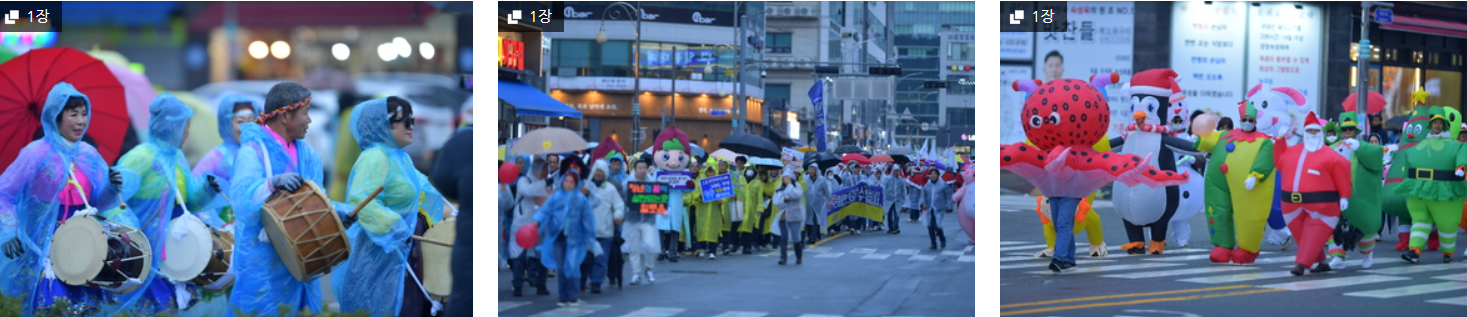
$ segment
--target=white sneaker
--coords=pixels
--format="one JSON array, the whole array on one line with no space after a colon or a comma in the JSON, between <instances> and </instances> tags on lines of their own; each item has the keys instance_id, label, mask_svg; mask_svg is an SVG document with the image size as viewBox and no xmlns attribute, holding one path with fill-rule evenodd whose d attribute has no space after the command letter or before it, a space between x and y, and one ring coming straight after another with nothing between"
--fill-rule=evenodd
<instances>
[{"instance_id":1,"label":"white sneaker","mask_svg":"<svg viewBox=\"0 0 1467 317\"><path fill-rule=\"evenodd\" d=\"M641 275L634 275L632 279L629 284L632 285L640 285Z\"/></svg>"},{"instance_id":2,"label":"white sneaker","mask_svg":"<svg viewBox=\"0 0 1467 317\"><path fill-rule=\"evenodd\" d=\"M583 301L579 299L577 299L567 303L567 306L572 307L578 307Z\"/></svg>"},{"instance_id":3,"label":"white sneaker","mask_svg":"<svg viewBox=\"0 0 1467 317\"><path fill-rule=\"evenodd\" d=\"M1344 257L1331 257L1330 262L1329 260L1329 265L1332 270L1337 270L1346 268Z\"/></svg>"},{"instance_id":4,"label":"white sneaker","mask_svg":"<svg viewBox=\"0 0 1467 317\"><path fill-rule=\"evenodd\" d=\"M654 283L655 281L655 279L652 271L648 270L650 271L646 271L646 273L647 279L649 283Z\"/></svg>"},{"instance_id":5,"label":"white sneaker","mask_svg":"<svg viewBox=\"0 0 1467 317\"><path fill-rule=\"evenodd\" d=\"M1371 254L1365 254L1363 260L1362 258L1361 267L1367 269L1371 268L1373 264L1373 253L1369 253Z\"/></svg>"}]
</instances>

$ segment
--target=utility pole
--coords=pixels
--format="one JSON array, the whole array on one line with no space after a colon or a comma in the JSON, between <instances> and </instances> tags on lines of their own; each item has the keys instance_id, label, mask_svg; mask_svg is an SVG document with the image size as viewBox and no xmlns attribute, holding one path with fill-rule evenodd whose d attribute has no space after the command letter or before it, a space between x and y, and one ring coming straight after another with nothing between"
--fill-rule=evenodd
<instances>
[{"instance_id":1,"label":"utility pole","mask_svg":"<svg viewBox=\"0 0 1467 317\"><path fill-rule=\"evenodd\" d=\"M678 93L676 89L676 83L677 81L679 64L678 59L679 55L677 46L672 47L673 62L671 67L673 71L671 78L672 93L670 97L671 101L670 104L672 109L671 112L671 116L668 117L668 121L670 122L669 126L675 126L676 112L676 98L678 98Z\"/></svg>"},{"instance_id":2,"label":"utility pole","mask_svg":"<svg viewBox=\"0 0 1467 317\"><path fill-rule=\"evenodd\" d=\"M1372 51L1368 35L1371 18L1370 10L1372 6L1393 7L1393 3L1385 2L1362 1L1361 22L1361 38L1358 44L1357 71L1357 79L1355 92L1357 100L1357 114L1363 114L1367 113L1369 109L1367 105L1369 89L1368 85L1370 60L1372 55ZM1366 135L1373 132L1368 130L1371 124L1359 124Z\"/></svg>"}]
</instances>

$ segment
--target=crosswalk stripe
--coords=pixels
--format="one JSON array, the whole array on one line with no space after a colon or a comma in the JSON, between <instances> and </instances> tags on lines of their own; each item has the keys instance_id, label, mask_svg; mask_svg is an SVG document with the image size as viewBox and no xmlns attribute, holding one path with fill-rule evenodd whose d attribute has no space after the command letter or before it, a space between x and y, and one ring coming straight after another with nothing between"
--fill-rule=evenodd
<instances>
[{"instance_id":1,"label":"crosswalk stripe","mask_svg":"<svg viewBox=\"0 0 1467 317\"><path fill-rule=\"evenodd\" d=\"M1019 250L1038 249L1042 249L1047 248L1047 245L1039 244L1041 245L1032 245L1018 246L1002 247L997 251L1012 251Z\"/></svg>"},{"instance_id":2,"label":"crosswalk stripe","mask_svg":"<svg viewBox=\"0 0 1467 317\"><path fill-rule=\"evenodd\" d=\"M1436 279L1450 280L1467 282L1467 273L1462 273L1458 274L1436 276L1432 278Z\"/></svg>"},{"instance_id":3,"label":"crosswalk stripe","mask_svg":"<svg viewBox=\"0 0 1467 317\"><path fill-rule=\"evenodd\" d=\"M1209 258L1210 254L1204 254L1200 255L1193 255L1173 257L1169 257L1150 259L1145 260L1152 261L1174 261L1178 262L1182 261L1186 261L1205 260Z\"/></svg>"},{"instance_id":4,"label":"crosswalk stripe","mask_svg":"<svg viewBox=\"0 0 1467 317\"><path fill-rule=\"evenodd\" d=\"M969 252L974 250L974 246L972 245L967 245L969 246L965 246L963 250L965 252Z\"/></svg>"},{"instance_id":5,"label":"crosswalk stripe","mask_svg":"<svg viewBox=\"0 0 1467 317\"><path fill-rule=\"evenodd\" d=\"M1312 280L1284 283L1264 285L1257 286L1260 288L1284 289L1298 291L1348 286L1364 284L1406 280L1411 279L1407 277L1378 275L1366 275L1362 276L1350 276L1334 278Z\"/></svg>"},{"instance_id":6,"label":"crosswalk stripe","mask_svg":"<svg viewBox=\"0 0 1467 317\"><path fill-rule=\"evenodd\" d=\"M826 253L822 253L814 257L818 258L838 258L845 254L846 253L838 252L828 252Z\"/></svg>"},{"instance_id":7,"label":"crosswalk stripe","mask_svg":"<svg viewBox=\"0 0 1467 317\"><path fill-rule=\"evenodd\" d=\"M883 260L888 258L892 254L881 254L871 253L873 254L868 254L862 257L862 259Z\"/></svg>"},{"instance_id":8,"label":"crosswalk stripe","mask_svg":"<svg viewBox=\"0 0 1467 317\"><path fill-rule=\"evenodd\" d=\"M917 249L899 249L894 252L895 255L914 255L919 253L920 251Z\"/></svg>"},{"instance_id":9,"label":"crosswalk stripe","mask_svg":"<svg viewBox=\"0 0 1467 317\"><path fill-rule=\"evenodd\" d=\"M1000 246L1011 245L1024 244L1028 244L1031 242L1025 241L1000 241L999 244Z\"/></svg>"},{"instance_id":10,"label":"crosswalk stripe","mask_svg":"<svg viewBox=\"0 0 1467 317\"><path fill-rule=\"evenodd\" d=\"M973 255L964 255L959 257L957 261L960 262L974 262L975 260L975 256Z\"/></svg>"},{"instance_id":11,"label":"crosswalk stripe","mask_svg":"<svg viewBox=\"0 0 1467 317\"><path fill-rule=\"evenodd\" d=\"M852 253L861 253L868 254L873 253L877 250L873 248L857 248L849 252Z\"/></svg>"},{"instance_id":12,"label":"crosswalk stripe","mask_svg":"<svg viewBox=\"0 0 1467 317\"><path fill-rule=\"evenodd\" d=\"M1460 263L1442 264L1428 264L1404 266L1381 269L1364 270L1360 272L1380 274L1406 274L1435 271L1467 268L1467 263Z\"/></svg>"},{"instance_id":13,"label":"crosswalk stripe","mask_svg":"<svg viewBox=\"0 0 1467 317\"><path fill-rule=\"evenodd\" d=\"M964 254L966 252L962 251L943 251L942 250L941 255L946 256L960 256Z\"/></svg>"},{"instance_id":14,"label":"crosswalk stripe","mask_svg":"<svg viewBox=\"0 0 1467 317\"><path fill-rule=\"evenodd\" d=\"M686 311L686 309L665 307L645 307L621 316L622 317L667 317L676 315Z\"/></svg>"},{"instance_id":15,"label":"crosswalk stripe","mask_svg":"<svg viewBox=\"0 0 1467 317\"><path fill-rule=\"evenodd\" d=\"M1467 289L1467 283L1451 281L1429 284L1424 284L1385 289L1344 293L1345 296L1353 296L1379 298L1390 298L1442 292L1463 289Z\"/></svg>"},{"instance_id":16,"label":"crosswalk stripe","mask_svg":"<svg viewBox=\"0 0 1467 317\"><path fill-rule=\"evenodd\" d=\"M1214 266L1207 267L1177 270L1161 271L1151 271L1121 274L1107 275L1101 275L1105 277L1132 279L1136 279L1160 277L1171 276L1224 272L1258 269L1256 267L1234 266Z\"/></svg>"},{"instance_id":17,"label":"crosswalk stripe","mask_svg":"<svg viewBox=\"0 0 1467 317\"><path fill-rule=\"evenodd\" d=\"M1282 257L1275 257L1256 259L1254 263L1252 263L1256 265L1261 264L1284 263L1292 263L1296 261L1296 257L1292 255L1288 256Z\"/></svg>"},{"instance_id":18,"label":"crosswalk stripe","mask_svg":"<svg viewBox=\"0 0 1467 317\"><path fill-rule=\"evenodd\" d=\"M1425 302L1432 303L1447 304L1454 305L1467 306L1467 295L1462 297L1446 298L1442 299L1428 300Z\"/></svg>"},{"instance_id":19,"label":"crosswalk stripe","mask_svg":"<svg viewBox=\"0 0 1467 317\"><path fill-rule=\"evenodd\" d=\"M805 252L823 252L830 251L832 247L824 246L818 246L814 247L807 247L805 248Z\"/></svg>"},{"instance_id":20,"label":"crosswalk stripe","mask_svg":"<svg viewBox=\"0 0 1467 317\"><path fill-rule=\"evenodd\" d=\"M598 305L582 304L576 307L561 307L529 316L532 317L576 317L588 315L611 307L608 305Z\"/></svg>"},{"instance_id":21,"label":"crosswalk stripe","mask_svg":"<svg viewBox=\"0 0 1467 317\"><path fill-rule=\"evenodd\" d=\"M532 302L522 301L498 301L498 308L499 312L530 304Z\"/></svg>"},{"instance_id":22,"label":"crosswalk stripe","mask_svg":"<svg viewBox=\"0 0 1467 317\"><path fill-rule=\"evenodd\" d=\"M1128 270L1176 266L1185 265L1178 263L1137 263L1135 264L1127 264L1089 267L1082 267L1063 273L1066 274L1073 274ZM1034 274L1053 274L1053 272L1048 270L1042 271L1031 271L1025 273Z\"/></svg>"},{"instance_id":23,"label":"crosswalk stripe","mask_svg":"<svg viewBox=\"0 0 1467 317\"><path fill-rule=\"evenodd\" d=\"M1176 281L1185 282L1209 284L1219 284L1254 280L1287 277L1293 275L1286 271L1274 271L1272 272L1263 272L1236 274L1182 279Z\"/></svg>"},{"instance_id":24,"label":"crosswalk stripe","mask_svg":"<svg viewBox=\"0 0 1467 317\"><path fill-rule=\"evenodd\" d=\"M1076 247L1077 253L1088 252L1090 245L1087 243L1076 243ZM1117 245L1118 246L1108 246L1106 250L1113 251L1121 251L1121 246Z\"/></svg>"},{"instance_id":25,"label":"crosswalk stripe","mask_svg":"<svg viewBox=\"0 0 1467 317\"><path fill-rule=\"evenodd\" d=\"M766 312L759 312L737 311L730 311L713 317L761 317L769 314Z\"/></svg>"},{"instance_id":26,"label":"crosswalk stripe","mask_svg":"<svg viewBox=\"0 0 1467 317\"><path fill-rule=\"evenodd\" d=\"M1003 270L1004 269L1029 268L1040 267L1047 267L1050 261L1045 261L1038 263L1032 263L1014 264L1000 265L999 269ZM1113 262L1116 260L1099 260L1077 259L1077 263L1081 265L1086 265L1102 263L1109 262Z\"/></svg>"},{"instance_id":27,"label":"crosswalk stripe","mask_svg":"<svg viewBox=\"0 0 1467 317\"><path fill-rule=\"evenodd\" d=\"M936 256L937 255L922 255L918 254L920 255L914 255L910 257L909 258L910 261L931 261L935 260Z\"/></svg>"},{"instance_id":28,"label":"crosswalk stripe","mask_svg":"<svg viewBox=\"0 0 1467 317\"><path fill-rule=\"evenodd\" d=\"M1008 256L1004 257L1000 257L999 260L1001 262L1018 261L1035 260L1049 260L1049 258L1039 258L1031 256Z\"/></svg>"},{"instance_id":29,"label":"crosswalk stripe","mask_svg":"<svg viewBox=\"0 0 1467 317\"><path fill-rule=\"evenodd\" d=\"M815 314L804 314L797 317L844 317L841 315L835 315Z\"/></svg>"}]
</instances>

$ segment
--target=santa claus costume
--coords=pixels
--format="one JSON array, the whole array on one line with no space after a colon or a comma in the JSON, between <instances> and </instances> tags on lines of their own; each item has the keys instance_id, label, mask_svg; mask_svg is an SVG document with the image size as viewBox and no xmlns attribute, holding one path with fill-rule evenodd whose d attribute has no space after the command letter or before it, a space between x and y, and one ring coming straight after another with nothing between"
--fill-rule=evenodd
<instances>
[{"instance_id":1,"label":"santa claus costume","mask_svg":"<svg viewBox=\"0 0 1467 317\"><path fill-rule=\"evenodd\" d=\"M1311 112L1306 116L1303 136L1300 144L1289 146L1281 139L1275 139L1274 159L1278 167L1283 190L1280 198L1284 219L1299 245L1296 257L1296 265L1291 273L1297 276L1316 264L1320 264L1312 272L1319 273L1331 270L1328 264L1324 262L1324 247L1339 221L1341 209L1348 207L1352 190L1350 164L1349 160L1325 146L1325 138L1322 128L1324 124Z\"/></svg>"}]
</instances>

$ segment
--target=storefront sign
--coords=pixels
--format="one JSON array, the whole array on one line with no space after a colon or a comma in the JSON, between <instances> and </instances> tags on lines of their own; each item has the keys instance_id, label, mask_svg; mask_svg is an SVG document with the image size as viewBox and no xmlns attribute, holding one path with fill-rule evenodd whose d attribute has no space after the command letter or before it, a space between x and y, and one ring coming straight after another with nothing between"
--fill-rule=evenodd
<instances>
[{"instance_id":1,"label":"storefront sign","mask_svg":"<svg viewBox=\"0 0 1467 317\"><path fill-rule=\"evenodd\" d=\"M1209 109L1219 114L1231 117L1237 116L1236 103L1243 99L1245 59L1244 47L1247 24L1244 19L1249 5L1245 2L1226 2L1218 1L1211 4L1196 2L1173 2L1171 68L1179 74L1179 82L1187 98L1185 103L1194 110Z\"/></svg>"},{"instance_id":2,"label":"storefront sign","mask_svg":"<svg viewBox=\"0 0 1467 317\"><path fill-rule=\"evenodd\" d=\"M1035 76L1046 82L1062 78L1086 79L1095 74L1120 73L1123 82L1129 81L1132 73L1133 29L1135 21L1133 2L1067 2L1068 10L1066 25L1047 30L1042 27L1036 35L1035 68L1041 76ZM1112 118L1129 118L1129 102L1121 89L1122 85L1119 83L1106 87ZM1107 134L1115 137L1126 122L1113 120ZM1056 53L1056 57L1050 57L1051 52Z\"/></svg>"},{"instance_id":3,"label":"storefront sign","mask_svg":"<svg viewBox=\"0 0 1467 317\"><path fill-rule=\"evenodd\" d=\"M1014 32L1000 32L1000 60L1029 61L1033 58L1034 33Z\"/></svg>"},{"instance_id":4,"label":"storefront sign","mask_svg":"<svg viewBox=\"0 0 1467 317\"><path fill-rule=\"evenodd\" d=\"M510 39L501 39L499 54L499 66L522 71L524 70L524 43Z\"/></svg>"},{"instance_id":5,"label":"storefront sign","mask_svg":"<svg viewBox=\"0 0 1467 317\"><path fill-rule=\"evenodd\" d=\"M734 14L730 11L695 10L679 8L671 8L659 6L649 3L642 3L640 15L643 22L659 22L722 26L733 26ZM569 20L600 20L608 6L603 4L581 2L565 6L563 17ZM622 7L612 7L612 14L620 14L619 21L626 21L628 12Z\"/></svg>"},{"instance_id":6,"label":"storefront sign","mask_svg":"<svg viewBox=\"0 0 1467 317\"><path fill-rule=\"evenodd\" d=\"M1274 87L1291 87L1304 94L1310 109L1318 109L1323 102L1321 93L1322 27L1323 13L1318 5L1301 4L1302 9L1295 8L1295 3L1264 3L1260 6L1249 6L1249 25L1246 88L1261 83Z\"/></svg>"}]
</instances>

